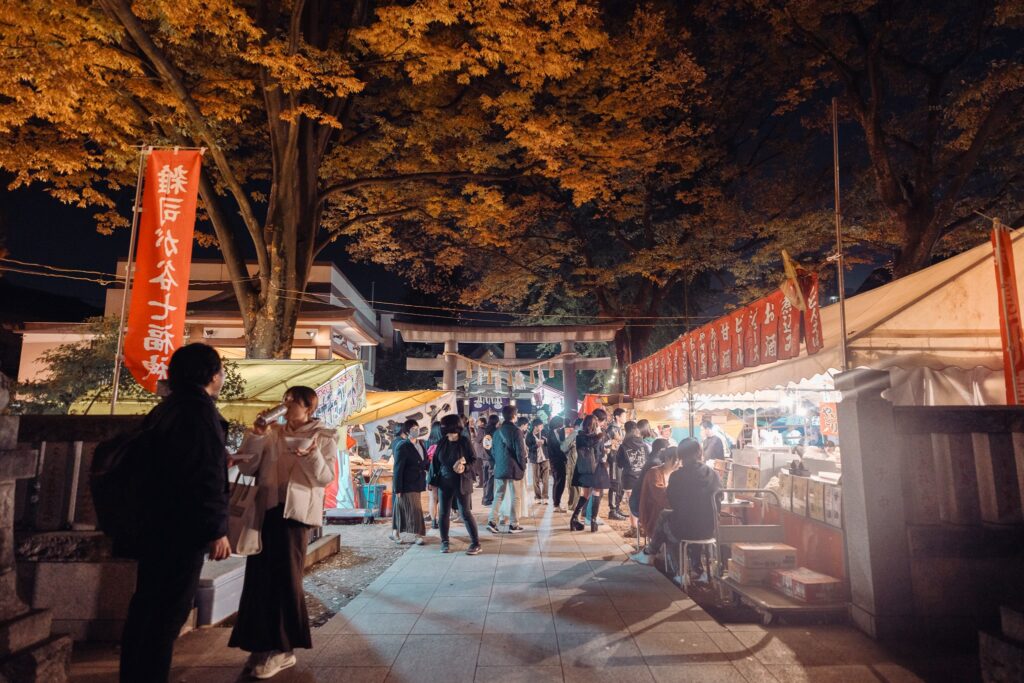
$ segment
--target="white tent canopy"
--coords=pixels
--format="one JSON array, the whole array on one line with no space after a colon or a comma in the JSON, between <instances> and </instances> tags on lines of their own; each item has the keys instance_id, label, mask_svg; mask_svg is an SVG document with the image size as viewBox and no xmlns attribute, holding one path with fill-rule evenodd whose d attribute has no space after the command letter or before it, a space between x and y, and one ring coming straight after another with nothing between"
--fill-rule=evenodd
<instances>
[{"instance_id":1,"label":"white tent canopy","mask_svg":"<svg viewBox=\"0 0 1024 683\"><path fill-rule=\"evenodd\" d=\"M1002 372L1003 364L994 263L991 244L987 242L956 256L846 301L849 367L889 370L894 384L889 398L896 403L925 405L958 404L982 405L1006 403ZM693 394L737 399L764 390L791 388L832 389L831 379L843 365L838 303L821 309L823 348L819 353L748 369L693 383ZM685 400L689 392L685 386L636 401L639 409L658 410ZM1024 279L1024 228L1012 234L1015 265L1019 279Z\"/></svg>"}]
</instances>

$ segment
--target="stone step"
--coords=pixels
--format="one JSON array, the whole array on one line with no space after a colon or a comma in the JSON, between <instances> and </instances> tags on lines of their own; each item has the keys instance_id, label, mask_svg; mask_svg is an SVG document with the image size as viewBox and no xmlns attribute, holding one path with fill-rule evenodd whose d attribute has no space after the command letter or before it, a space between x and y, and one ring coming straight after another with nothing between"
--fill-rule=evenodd
<instances>
[{"instance_id":1,"label":"stone step","mask_svg":"<svg viewBox=\"0 0 1024 683\"><path fill-rule=\"evenodd\" d=\"M19 616L7 621L0 622L0 660L35 643L48 639L51 631L52 617L50 610L42 609L30 610Z\"/></svg>"},{"instance_id":2,"label":"stone step","mask_svg":"<svg viewBox=\"0 0 1024 683\"><path fill-rule=\"evenodd\" d=\"M985 683L1018 683L1024 679L1024 644L1006 638L999 634L982 631L979 635L979 651L982 679Z\"/></svg>"},{"instance_id":3,"label":"stone step","mask_svg":"<svg viewBox=\"0 0 1024 683\"><path fill-rule=\"evenodd\" d=\"M1004 605L1000 608L1001 618L1001 628L1003 636L1008 639L1024 644L1024 610L1018 607L1013 607Z\"/></svg>"}]
</instances>

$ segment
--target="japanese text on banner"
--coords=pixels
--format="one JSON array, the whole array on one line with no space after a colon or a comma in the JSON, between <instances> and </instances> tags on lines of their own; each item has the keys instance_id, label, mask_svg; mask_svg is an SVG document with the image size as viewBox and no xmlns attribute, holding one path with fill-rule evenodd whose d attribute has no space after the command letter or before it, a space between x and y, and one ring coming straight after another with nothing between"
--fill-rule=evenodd
<instances>
[{"instance_id":1,"label":"japanese text on banner","mask_svg":"<svg viewBox=\"0 0 1024 683\"><path fill-rule=\"evenodd\" d=\"M124 349L124 363L140 385L155 393L157 381L166 379L170 357L183 341L201 156L199 151L153 150L149 155L146 165L135 268Z\"/></svg>"}]
</instances>

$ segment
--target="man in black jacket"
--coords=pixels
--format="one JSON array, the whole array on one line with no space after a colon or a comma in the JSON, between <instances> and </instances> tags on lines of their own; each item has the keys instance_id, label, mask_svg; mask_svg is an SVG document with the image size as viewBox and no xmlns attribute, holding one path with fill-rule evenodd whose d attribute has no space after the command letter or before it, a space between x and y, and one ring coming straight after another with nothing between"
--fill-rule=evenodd
<instances>
[{"instance_id":1,"label":"man in black jacket","mask_svg":"<svg viewBox=\"0 0 1024 683\"><path fill-rule=\"evenodd\" d=\"M623 491L632 491L636 485L647 459L648 449L640 435L637 422L627 421L624 426L625 436L616 454L615 461L619 474L619 484Z\"/></svg>"},{"instance_id":2,"label":"man in black jacket","mask_svg":"<svg viewBox=\"0 0 1024 683\"><path fill-rule=\"evenodd\" d=\"M213 560L225 560L232 552L227 538L228 518L227 460L225 448L226 424L213 403L223 384L224 374L218 353L208 345L197 343L181 347L173 354L167 371L171 394L145 417L143 429L148 430L155 448L144 469L147 489L151 491L148 542L139 552L136 590L131 600L122 640L120 679L122 683L161 683L168 679L175 639L192 608L205 553Z\"/></svg>"},{"instance_id":3,"label":"man in black jacket","mask_svg":"<svg viewBox=\"0 0 1024 683\"><path fill-rule=\"evenodd\" d=\"M687 438L680 443L678 450L682 457L682 467L670 475L667 490L667 499L671 512L667 521L673 537L680 540L699 540L713 537L720 504L719 495L721 483L716 471L702 462L702 448L695 439ZM704 546L691 545L687 547L694 581L702 575L702 561Z\"/></svg>"},{"instance_id":4,"label":"man in black jacket","mask_svg":"<svg viewBox=\"0 0 1024 683\"><path fill-rule=\"evenodd\" d=\"M494 465L495 493L489 516L487 528L490 533L500 533L499 526L502 505L507 491L511 491L511 495L508 533L520 533L524 530L518 523L520 496L518 485L524 478L526 463L526 447L523 433L516 424L517 408L513 405L507 405L501 410L504 421L492 437L492 457Z\"/></svg>"},{"instance_id":5,"label":"man in black jacket","mask_svg":"<svg viewBox=\"0 0 1024 683\"><path fill-rule=\"evenodd\" d=\"M565 425L562 417L556 415L550 421L544 433L545 439L545 445L552 475L552 499L555 506L555 512L567 512L562 506L562 497L565 490L567 475L567 454L563 451L559 434Z\"/></svg>"}]
</instances>

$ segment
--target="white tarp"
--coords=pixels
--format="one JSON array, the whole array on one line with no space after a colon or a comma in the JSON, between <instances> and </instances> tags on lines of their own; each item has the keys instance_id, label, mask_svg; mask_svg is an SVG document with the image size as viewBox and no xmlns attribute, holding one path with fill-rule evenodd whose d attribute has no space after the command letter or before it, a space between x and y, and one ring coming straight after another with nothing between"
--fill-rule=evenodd
<instances>
[{"instance_id":1,"label":"white tarp","mask_svg":"<svg viewBox=\"0 0 1024 683\"><path fill-rule=\"evenodd\" d=\"M1001 369L1003 365L994 264L991 244L987 241L973 249L871 291L850 298L846 301L849 368L889 369L894 383L889 397L896 403L926 405L978 405L1006 403ZM833 376L841 366L839 305L835 304L821 309L824 344L820 353L735 372L716 378L692 383L694 395L739 396L762 390L792 387L817 377ZM686 386L636 401L638 410L662 410L687 398ZM1019 280L1024 280L1024 229L1013 232L1014 258Z\"/></svg>"}]
</instances>

